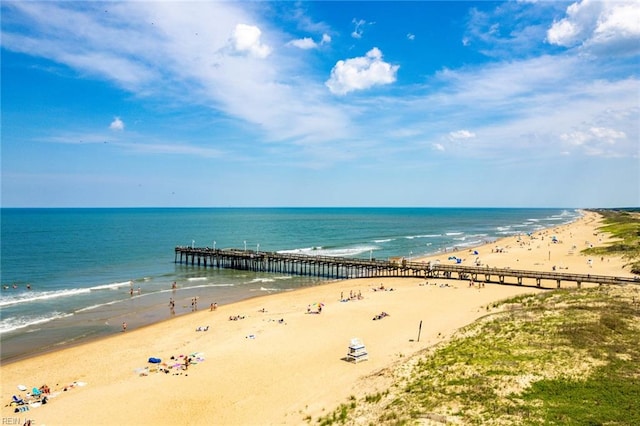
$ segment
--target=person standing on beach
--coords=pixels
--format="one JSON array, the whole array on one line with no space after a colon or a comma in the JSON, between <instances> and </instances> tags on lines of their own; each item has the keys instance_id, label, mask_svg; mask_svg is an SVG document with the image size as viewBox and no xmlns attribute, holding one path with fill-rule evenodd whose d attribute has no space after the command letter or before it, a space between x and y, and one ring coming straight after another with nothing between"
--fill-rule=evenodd
<instances>
[{"instance_id":1,"label":"person standing on beach","mask_svg":"<svg viewBox=\"0 0 640 426\"><path fill-rule=\"evenodd\" d=\"M123 322L122 325L122 331L125 332L126 332L127 327L127 323L125 322Z\"/></svg>"}]
</instances>

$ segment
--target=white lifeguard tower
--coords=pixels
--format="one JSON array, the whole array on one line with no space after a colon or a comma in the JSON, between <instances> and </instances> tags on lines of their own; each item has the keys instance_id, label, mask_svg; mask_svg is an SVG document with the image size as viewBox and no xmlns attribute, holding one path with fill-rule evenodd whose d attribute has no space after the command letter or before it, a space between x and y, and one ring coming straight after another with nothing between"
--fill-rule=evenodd
<instances>
[{"instance_id":1,"label":"white lifeguard tower","mask_svg":"<svg viewBox=\"0 0 640 426\"><path fill-rule=\"evenodd\" d=\"M359 338L352 338L349 345L346 360L352 362L357 363L361 361L368 360L368 354L365 346Z\"/></svg>"}]
</instances>

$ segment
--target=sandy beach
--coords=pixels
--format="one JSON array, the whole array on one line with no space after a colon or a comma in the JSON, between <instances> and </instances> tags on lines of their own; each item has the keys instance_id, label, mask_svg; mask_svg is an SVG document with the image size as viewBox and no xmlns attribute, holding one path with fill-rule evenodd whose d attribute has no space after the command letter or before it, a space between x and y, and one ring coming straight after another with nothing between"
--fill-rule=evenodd
<instances>
[{"instance_id":1,"label":"sandy beach","mask_svg":"<svg viewBox=\"0 0 640 426\"><path fill-rule=\"evenodd\" d=\"M351 396L371 394L388 386L385 369L405 361L417 352L445 341L458 329L483 315L488 304L520 294L547 291L535 288L489 284L481 288L469 286L466 281L404 278L377 278L340 281L320 286L266 296L219 307L212 312L204 302L200 311L140 329L131 328L104 339L15 362L1 366L2 418L19 425L29 418L37 425L208 424L250 425L257 424L300 424L328 413ZM601 217L594 212L584 212L584 216L572 224L549 229L530 236L514 236L479 247L418 260L439 260L446 263L451 255L463 259L463 264L549 271L553 270L604 275L631 276L618 257L590 258L580 254L582 249L607 243L610 237L597 232ZM13 395L26 396L17 386L39 387L45 384L52 390L46 405L31 406L28 411L16 413L9 403ZM344 360L352 338L362 339L370 358L357 364ZM148 363L150 357L162 359L160 364ZM184 369L185 357L192 358L189 367ZM374 320L382 311L389 315Z\"/></svg>"}]
</instances>

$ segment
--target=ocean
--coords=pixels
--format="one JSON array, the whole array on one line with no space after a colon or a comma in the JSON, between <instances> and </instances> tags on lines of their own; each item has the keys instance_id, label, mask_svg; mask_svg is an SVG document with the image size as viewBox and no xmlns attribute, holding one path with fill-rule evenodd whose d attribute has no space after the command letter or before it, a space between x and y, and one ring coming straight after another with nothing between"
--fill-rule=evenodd
<instances>
[{"instance_id":1,"label":"ocean","mask_svg":"<svg viewBox=\"0 0 640 426\"><path fill-rule=\"evenodd\" d=\"M344 257L386 259L392 257L415 258L457 248L473 247L509 235L524 234L574 221L581 214L575 209L443 208L158 208L38 209L4 208L0 210L1 251L0 256L0 361L7 361L118 332L125 321L131 329L192 312L192 299L197 298L199 309L207 309L210 303L225 304L257 296L321 284L320 278L199 267L174 263L174 248L179 245L200 247L233 248ZM169 308L169 299L175 300L174 314Z\"/></svg>"}]
</instances>

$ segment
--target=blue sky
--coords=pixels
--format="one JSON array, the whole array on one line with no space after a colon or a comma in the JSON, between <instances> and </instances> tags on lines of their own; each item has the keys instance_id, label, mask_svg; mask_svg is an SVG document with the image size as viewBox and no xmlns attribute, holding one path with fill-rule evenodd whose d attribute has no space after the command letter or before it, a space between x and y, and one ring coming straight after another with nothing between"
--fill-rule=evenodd
<instances>
[{"instance_id":1,"label":"blue sky","mask_svg":"<svg viewBox=\"0 0 640 426\"><path fill-rule=\"evenodd\" d=\"M324 2L138 2L2 1L2 21L2 206L87 207L116 206L385 206L606 207L640 206L640 2L581 1L575 2L520 1L506 2Z\"/></svg>"}]
</instances>

